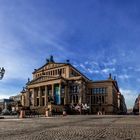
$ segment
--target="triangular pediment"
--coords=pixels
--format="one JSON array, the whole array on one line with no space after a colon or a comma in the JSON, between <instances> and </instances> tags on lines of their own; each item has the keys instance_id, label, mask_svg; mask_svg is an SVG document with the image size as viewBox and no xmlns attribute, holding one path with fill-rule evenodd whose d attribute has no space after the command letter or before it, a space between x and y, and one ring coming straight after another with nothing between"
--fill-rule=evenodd
<instances>
[{"instance_id":1,"label":"triangular pediment","mask_svg":"<svg viewBox=\"0 0 140 140\"><path fill-rule=\"evenodd\" d=\"M28 83L28 85L33 84L39 83L42 82L46 82L52 80L56 80L61 78L63 77L58 76L54 77L50 76L47 76L43 75L44 76L39 77L35 79L34 79Z\"/></svg>"}]
</instances>

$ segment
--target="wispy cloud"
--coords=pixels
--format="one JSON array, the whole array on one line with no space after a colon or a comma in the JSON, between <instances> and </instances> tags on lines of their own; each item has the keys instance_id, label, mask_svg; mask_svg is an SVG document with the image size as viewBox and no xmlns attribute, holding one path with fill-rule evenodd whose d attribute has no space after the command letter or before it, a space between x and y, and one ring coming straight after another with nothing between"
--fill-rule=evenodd
<instances>
[{"instance_id":1,"label":"wispy cloud","mask_svg":"<svg viewBox=\"0 0 140 140\"><path fill-rule=\"evenodd\" d=\"M116 69L114 68L107 68L100 70L103 72L101 73L108 74L114 72L115 72Z\"/></svg>"},{"instance_id":2,"label":"wispy cloud","mask_svg":"<svg viewBox=\"0 0 140 140\"><path fill-rule=\"evenodd\" d=\"M117 60L115 58L111 59L109 59L109 57L107 62L103 62L103 64L106 66L104 67L113 66L117 63Z\"/></svg>"},{"instance_id":3,"label":"wispy cloud","mask_svg":"<svg viewBox=\"0 0 140 140\"><path fill-rule=\"evenodd\" d=\"M126 80L132 77L131 75L125 74L121 74L123 75L118 75L118 78L122 80Z\"/></svg>"}]
</instances>

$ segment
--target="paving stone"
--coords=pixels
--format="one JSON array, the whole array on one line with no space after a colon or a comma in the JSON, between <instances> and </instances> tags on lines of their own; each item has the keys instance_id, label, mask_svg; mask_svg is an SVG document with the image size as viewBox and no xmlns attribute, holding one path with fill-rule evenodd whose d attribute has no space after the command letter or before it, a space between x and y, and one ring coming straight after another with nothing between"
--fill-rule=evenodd
<instances>
[{"instance_id":1,"label":"paving stone","mask_svg":"<svg viewBox=\"0 0 140 140\"><path fill-rule=\"evenodd\" d=\"M21 119L23 120L15 119L8 119L0 120L0 140L140 140L140 117L138 116L91 116L93 115L82 116L78 115L80 116L55 117L51 118L39 118Z\"/></svg>"}]
</instances>

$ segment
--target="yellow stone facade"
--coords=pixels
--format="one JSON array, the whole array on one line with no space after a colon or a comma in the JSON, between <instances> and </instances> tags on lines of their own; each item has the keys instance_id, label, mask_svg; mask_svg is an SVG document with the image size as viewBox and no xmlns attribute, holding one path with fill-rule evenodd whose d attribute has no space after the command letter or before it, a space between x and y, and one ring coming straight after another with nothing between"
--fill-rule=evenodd
<instances>
[{"instance_id":1,"label":"yellow stone facade","mask_svg":"<svg viewBox=\"0 0 140 140\"><path fill-rule=\"evenodd\" d=\"M100 110L102 114L117 114L119 109L118 106L118 95L119 89L116 80L112 80L112 78L109 79L105 81L93 81L89 79L67 61L67 63L58 63L54 62L52 55L47 61L46 64L39 68L40 69L35 69L33 73L33 79L28 81L26 88L22 92L22 98L21 102L23 107L30 107L30 109L37 109L41 111L42 112L44 112L46 108L52 104L56 105L57 106L64 106L70 104L85 104L89 105L90 109L90 113L97 114ZM94 93L95 89L98 90L102 90L103 93Z\"/></svg>"}]
</instances>

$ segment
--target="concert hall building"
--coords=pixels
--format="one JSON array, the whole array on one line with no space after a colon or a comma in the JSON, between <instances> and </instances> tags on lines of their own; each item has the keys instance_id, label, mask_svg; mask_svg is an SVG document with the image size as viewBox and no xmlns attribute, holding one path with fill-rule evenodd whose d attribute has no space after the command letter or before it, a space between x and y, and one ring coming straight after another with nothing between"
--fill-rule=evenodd
<instances>
[{"instance_id":1,"label":"concert hall building","mask_svg":"<svg viewBox=\"0 0 140 140\"><path fill-rule=\"evenodd\" d=\"M21 103L23 107L29 107L30 109L37 110L42 113L45 113L45 110L49 108L51 111L53 108L62 108L66 105L82 105L86 104L89 108L89 112L92 114L99 114L97 113L106 114L115 114L122 113L126 112L126 108L125 101L119 90L119 88L116 80L112 78L110 73L109 76L107 80L97 81L93 81L88 78L83 74L76 68L67 60L66 63L58 63L54 61L53 56L51 56L48 60L47 58L46 64L37 69L34 70L33 75L33 79L28 81L25 88L22 90L21 95L22 96Z\"/></svg>"}]
</instances>

